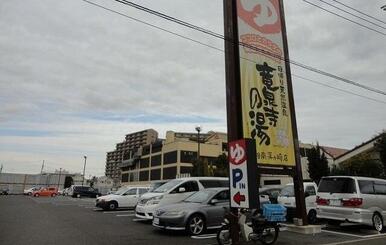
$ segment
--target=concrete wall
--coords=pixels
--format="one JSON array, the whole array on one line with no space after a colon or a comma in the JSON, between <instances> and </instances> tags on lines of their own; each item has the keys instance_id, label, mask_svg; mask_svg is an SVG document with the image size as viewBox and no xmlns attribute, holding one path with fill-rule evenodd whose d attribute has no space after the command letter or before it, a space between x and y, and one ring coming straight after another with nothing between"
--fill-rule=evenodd
<instances>
[{"instance_id":1,"label":"concrete wall","mask_svg":"<svg viewBox=\"0 0 386 245\"><path fill-rule=\"evenodd\" d=\"M30 174L24 174L4 173L0 173L0 188L7 188L10 194L23 194L24 189L28 189L37 186L51 186L58 187L59 182L59 189L63 189L65 180L65 175L60 175L60 184L59 181L59 174L44 174L42 175L38 174L34 175Z\"/></svg>"}]
</instances>

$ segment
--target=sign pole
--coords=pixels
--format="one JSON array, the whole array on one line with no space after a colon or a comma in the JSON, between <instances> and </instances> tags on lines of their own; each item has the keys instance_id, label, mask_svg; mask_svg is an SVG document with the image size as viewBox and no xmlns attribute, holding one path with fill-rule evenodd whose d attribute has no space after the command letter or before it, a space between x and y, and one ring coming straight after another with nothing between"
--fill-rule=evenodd
<instances>
[{"instance_id":1,"label":"sign pole","mask_svg":"<svg viewBox=\"0 0 386 245\"><path fill-rule=\"evenodd\" d=\"M302 220L302 225L308 225L308 222L306 212L305 197L304 192L302 172L299 144L297 128L296 117L294 102L292 82L289 60L289 56L286 30L284 9L283 0L279 1L280 6L281 20L281 24L283 40L284 57L286 57L285 61L285 65L287 76L287 80L289 104L290 110L292 113L291 122L294 142L295 156L295 169L293 177L294 186L296 203L296 217Z\"/></svg>"},{"instance_id":2,"label":"sign pole","mask_svg":"<svg viewBox=\"0 0 386 245\"><path fill-rule=\"evenodd\" d=\"M224 16L225 53L226 79L226 94L227 116L227 128L228 142L230 142L243 138L241 102L240 73L239 53L238 38L237 14L236 1L232 0L223 0ZM232 241L232 244L239 245L238 208L230 208L231 215L230 220L230 233Z\"/></svg>"}]
</instances>

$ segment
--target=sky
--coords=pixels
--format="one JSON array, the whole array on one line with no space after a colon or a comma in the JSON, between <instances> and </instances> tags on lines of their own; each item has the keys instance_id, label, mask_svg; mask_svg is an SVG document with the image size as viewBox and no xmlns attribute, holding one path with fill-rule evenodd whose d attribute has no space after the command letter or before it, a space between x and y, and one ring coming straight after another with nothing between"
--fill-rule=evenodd
<instances>
[{"instance_id":1,"label":"sky","mask_svg":"<svg viewBox=\"0 0 386 245\"><path fill-rule=\"evenodd\" d=\"M204 132L212 130L226 132L225 80L224 53L154 28L129 18L95 6L81 0L56 1L48 0L25 1L21 0L0 0L0 164L4 165L3 172L26 173L39 173L44 159L46 172L61 168L78 173L83 171L83 155L87 156L86 176L93 175L100 176L104 175L106 152L114 150L116 143L123 141L126 134L152 127L159 132L160 137L164 137L167 130L193 132L196 125L202 125ZM284 0L290 59L386 92L386 24L370 18L380 26L372 26L380 34L349 22L300 0ZM303 143L312 143L348 149L360 144L386 129L386 96L365 90L291 65L299 139ZM212 31L223 34L223 5L221 0L132 0L134 2ZM177 25L111 0L89 0L118 12L223 50L224 41ZM386 1L357 1L339 0L386 23L386 12L380 9ZM299 76L370 98L364 98L302 79ZM331 9L328 5L317 0L308 0L315 4ZM330 3L337 3L332 0L324 0Z\"/></svg>"}]
</instances>

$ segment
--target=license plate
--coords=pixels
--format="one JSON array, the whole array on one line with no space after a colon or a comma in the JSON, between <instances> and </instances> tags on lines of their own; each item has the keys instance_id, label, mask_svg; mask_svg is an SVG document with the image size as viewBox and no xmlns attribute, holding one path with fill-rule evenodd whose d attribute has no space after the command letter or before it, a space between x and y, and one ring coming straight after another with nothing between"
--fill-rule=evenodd
<instances>
[{"instance_id":1,"label":"license plate","mask_svg":"<svg viewBox=\"0 0 386 245\"><path fill-rule=\"evenodd\" d=\"M341 201L340 200L336 200L332 199L331 201L331 198L329 202L330 206L341 206Z\"/></svg>"},{"instance_id":2,"label":"license plate","mask_svg":"<svg viewBox=\"0 0 386 245\"><path fill-rule=\"evenodd\" d=\"M159 218L154 218L153 221L154 224L159 225Z\"/></svg>"}]
</instances>

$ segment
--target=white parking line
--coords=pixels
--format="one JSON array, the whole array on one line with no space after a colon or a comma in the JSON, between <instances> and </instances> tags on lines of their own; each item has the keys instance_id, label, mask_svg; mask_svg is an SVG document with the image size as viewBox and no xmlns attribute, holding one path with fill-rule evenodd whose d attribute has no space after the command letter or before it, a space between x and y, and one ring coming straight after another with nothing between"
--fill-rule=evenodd
<instances>
[{"instance_id":1,"label":"white parking line","mask_svg":"<svg viewBox=\"0 0 386 245\"><path fill-rule=\"evenodd\" d=\"M202 234L204 235L191 236L191 238L196 239L203 239L216 238L217 234Z\"/></svg>"},{"instance_id":2,"label":"white parking line","mask_svg":"<svg viewBox=\"0 0 386 245\"><path fill-rule=\"evenodd\" d=\"M350 240L339 242L323 244L324 245L337 245L346 244L350 244L358 242L373 240L379 239L383 238L386 234L379 234L380 236L375 237L371 237L360 239ZM375 235L371 235L369 236L373 236Z\"/></svg>"},{"instance_id":3,"label":"white parking line","mask_svg":"<svg viewBox=\"0 0 386 245\"><path fill-rule=\"evenodd\" d=\"M326 230L322 230L322 232L325 232L335 234L341 235L354 237L361 238L369 238L378 237L382 237L386 236L386 234L382 233L367 235L357 235L349 233L341 232Z\"/></svg>"},{"instance_id":4,"label":"white parking line","mask_svg":"<svg viewBox=\"0 0 386 245\"><path fill-rule=\"evenodd\" d=\"M134 211L130 210L125 210L127 211L121 210L123 211L106 211L102 212L105 214L109 214L124 213L134 213Z\"/></svg>"},{"instance_id":5,"label":"white parking line","mask_svg":"<svg viewBox=\"0 0 386 245\"><path fill-rule=\"evenodd\" d=\"M128 217L136 215L134 214L124 214L120 215L115 215L118 217Z\"/></svg>"}]
</instances>

